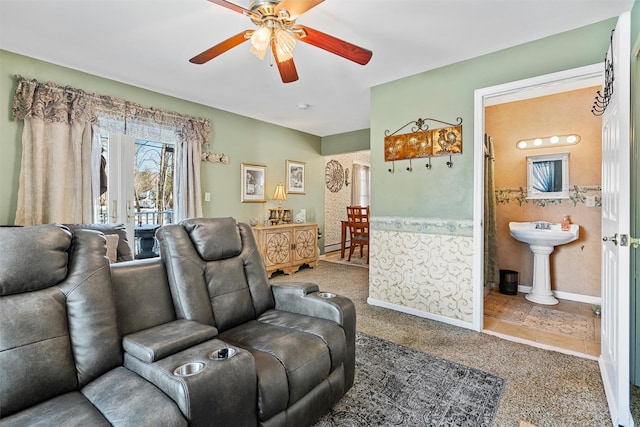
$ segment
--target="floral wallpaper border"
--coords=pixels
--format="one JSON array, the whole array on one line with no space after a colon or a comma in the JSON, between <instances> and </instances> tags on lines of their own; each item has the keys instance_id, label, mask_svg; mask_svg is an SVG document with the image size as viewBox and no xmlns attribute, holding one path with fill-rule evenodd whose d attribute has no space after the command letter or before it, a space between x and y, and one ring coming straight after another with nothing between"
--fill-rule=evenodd
<instances>
[{"instance_id":1,"label":"floral wallpaper border","mask_svg":"<svg viewBox=\"0 0 640 427\"><path fill-rule=\"evenodd\" d=\"M432 218L398 217L381 217L370 217L371 229L374 230L427 234L466 237L473 237L473 224L472 220Z\"/></svg>"},{"instance_id":2,"label":"floral wallpaper border","mask_svg":"<svg viewBox=\"0 0 640 427\"><path fill-rule=\"evenodd\" d=\"M497 204L518 203L520 206L524 203L531 203L538 206L558 205L567 202L573 203L574 208L580 203L585 204L588 196L595 196L595 206L600 207L602 202L601 185L585 186L574 185L570 192L569 199L527 199L527 189L522 187L516 188L504 188L496 189L495 193Z\"/></svg>"}]
</instances>

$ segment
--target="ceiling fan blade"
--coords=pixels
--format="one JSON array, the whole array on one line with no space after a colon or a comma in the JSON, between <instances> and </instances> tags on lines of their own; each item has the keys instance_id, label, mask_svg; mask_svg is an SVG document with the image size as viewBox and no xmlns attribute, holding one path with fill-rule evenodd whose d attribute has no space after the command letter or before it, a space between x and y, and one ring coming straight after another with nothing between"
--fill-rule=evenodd
<instances>
[{"instance_id":1,"label":"ceiling fan blade","mask_svg":"<svg viewBox=\"0 0 640 427\"><path fill-rule=\"evenodd\" d=\"M293 82L298 80L298 76L297 72L293 58L284 61L280 61L277 54L275 41L273 39L271 42L272 52L280 74L283 83L288 83Z\"/></svg>"},{"instance_id":2,"label":"ceiling fan blade","mask_svg":"<svg viewBox=\"0 0 640 427\"><path fill-rule=\"evenodd\" d=\"M231 2L224 0L207 0L213 3L229 9L242 14L245 15L249 16L253 14L254 13L249 10L244 8L243 7Z\"/></svg>"},{"instance_id":3,"label":"ceiling fan blade","mask_svg":"<svg viewBox=\"0 0 640 427\"><path fill-rule=\"evenodd\" d=\"M366 65L372 57L372 52L368 50L313 29L302 25L296 25L293 29L293 33L298 40L310 44L337 55L362 65Z\"/></svg>"},{"instance_id":4,"label":"ceiling fan blade","mask_svg":"<svg viewBox=\"0 0 640 427\"><path fill-rule=\"evenodd\" d=\"M235 47L248 40L253 32L251 29L240 33L202 52L189 60L192 63L199 64L203 64L218 56L234 47Z\"/></svg>"},{"instance_id":5,"label":"ceiling fan blade","mask_svg":"<svg viewBox=\"0 0 640 427\"><path fill-rule=\"evenodd\" d=\"M291 18L294 19L301 15L312 8L323 2L325 0L282 0L276 7L276 12L279 12L281 10L287 10Z\"/></svg>"}]
</instances>

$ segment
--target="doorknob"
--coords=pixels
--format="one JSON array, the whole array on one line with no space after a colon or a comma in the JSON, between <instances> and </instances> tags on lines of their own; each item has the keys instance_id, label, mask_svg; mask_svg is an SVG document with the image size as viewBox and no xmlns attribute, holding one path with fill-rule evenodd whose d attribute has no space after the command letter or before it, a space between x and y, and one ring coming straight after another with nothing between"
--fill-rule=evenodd
<instances>
[{"instance_id":1,"label":"doorknob","mask_svg":"<svg viewBox=\"0 0 640 427\"><path fill-rule=\"evenodd\" d=\"M610 241L614 243L614 245L617 245L618 243L618 235L616 232L614 235L610 237L606 237L606 236L601 239L605 242Z\"/></svg>"}]
</instances>

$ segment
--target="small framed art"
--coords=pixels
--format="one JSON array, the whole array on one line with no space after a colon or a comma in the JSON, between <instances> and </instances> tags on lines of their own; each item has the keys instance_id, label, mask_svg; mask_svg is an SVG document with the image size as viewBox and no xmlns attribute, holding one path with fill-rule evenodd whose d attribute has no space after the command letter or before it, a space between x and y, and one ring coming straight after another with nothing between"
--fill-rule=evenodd
<instances>
[{"instance_id":1,"label":"small framed art","mask_svg":"<svg viewBox=\"0 0 640 427\"><path fill-rule=\"evenodd\" d=\"M291 160L286 160L286 192L289 194L305 194L305 163Z\"/></svg>"},{"instance_id":2,"label":"small framed art","mask_svg":"<svg viewBox=\"0 0 640 427\"><path fill-rule=\"evenodd\" d=\"M266 184L266 166L246 164L241 164L241 171L242 175L241 179L242 185L241 202L266 202L265 188Z\"/></svg>"}]
</instances>

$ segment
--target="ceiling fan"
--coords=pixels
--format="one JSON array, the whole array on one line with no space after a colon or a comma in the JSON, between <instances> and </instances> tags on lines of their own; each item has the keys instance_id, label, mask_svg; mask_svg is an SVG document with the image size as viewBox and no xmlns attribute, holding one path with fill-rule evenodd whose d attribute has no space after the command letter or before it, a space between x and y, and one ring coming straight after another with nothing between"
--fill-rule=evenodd
<instances>
[{"instance_id":1,"label":"ceiling fan","mask_svg":"<svg viewBox=\"0 0 640 427\"><path fill-rule=\"evenodd\" d=\"M252 0L248 9L226 0L207 0L213 3L225 7L248 17L259 28L255 30L246 30L210 48L190 59L192 63L203 64L246 41L251 40L251 52L262 60L270 47L284 84L298 80L298 76L293 58L293 50L297 40L317 47L362 65L366 65L372 57L372 52L368 50L305 26L296 24L296 18L325 0Z\"/></svg>"}]
</instances>

